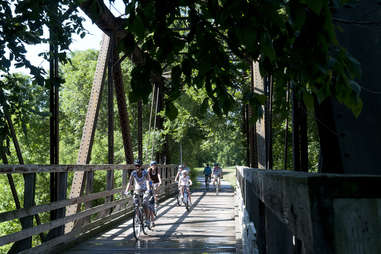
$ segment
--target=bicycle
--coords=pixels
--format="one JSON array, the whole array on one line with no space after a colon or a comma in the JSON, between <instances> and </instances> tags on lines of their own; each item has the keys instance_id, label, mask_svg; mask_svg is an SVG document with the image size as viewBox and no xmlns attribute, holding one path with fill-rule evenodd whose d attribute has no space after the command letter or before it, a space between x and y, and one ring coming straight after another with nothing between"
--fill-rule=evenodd
<instances>
[{"instance_id":1,"label":"bicycle","mask_svg":"<svg viewBox=\"0 0 381 254\"><path fill-rule=\"evenodd\" d=\"M177 202L178 206L181 206L182 201L182 197L180 189L178 188L177 198Z\"/></svg>"},{"instance_id":2,"label":"bicycle","mask_svg":"<svg viewBox=\"0 0 381 254\"><path fill-rule=\"evenodd\" d=\"M190 209L189 195L188 190L189 192L188 188L187 188L183 186L182 188L184 188L183 193L182 201L184 204L187 211L191 210Z\"/></svg>"},{"instance_id":3,"label":"bicycle","mask_svg":"<svg viewBox=\"0 0 381 254\"><path fill-rule=\"evenodd\" d=\"M221 177L217 176L214 176L214 180L213 183L215 186L216 195L220 194L219 193Z\"/></svg>"},{"instance_id":4,"label":"bicycle","mask_svg":"<svg viewBox=\"0 0 381 254\"><path fill-rule=\"evenodd\" d=\"M146 214L144 210L142 202L143 196L142 194L130 194L133 195L139 195L138 199L138 203L137 205L135 204L134 212L133 217L133 230L134 236L136 240L139 240L139 238L142 231L146 236L145 228L147 226L148 228L148 225L144 225L144 223L146 219Z\"/></svg>"},{"instance_id":5,"label":"bicycle","mask_svg":"<svg viewBox=\"0 0 381 254\"><path fill-rule=\"evenodd\" d=\"M205 186L207 192L209 189L210 176L205 176Z\"/></svg>"},{"instance_id":6,"label":"bicycle","mask_svg":"<svg viewBox=\"0 0 381 254\"><path fill-rule=\"evenodd\" d=\"M148 208L151 214L152 212L154 219L152 221L150 215L149 218L149 225L147 225L148 229L152 230L152 228L154 225L154 221L156 217L157 213L156 208L156 203L154 197L154 195L152 191L150 191L149 196L150 194L148 201Z\"/></svg>"}]
</instances>

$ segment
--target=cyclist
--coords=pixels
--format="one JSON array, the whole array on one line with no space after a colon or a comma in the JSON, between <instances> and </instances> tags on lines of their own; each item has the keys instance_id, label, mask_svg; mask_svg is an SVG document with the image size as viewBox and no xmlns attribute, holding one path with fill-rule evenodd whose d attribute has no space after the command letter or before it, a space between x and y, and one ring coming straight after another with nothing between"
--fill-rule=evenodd
<instances>
[{"instance_id":1,"label":"cyclist","mask_svg":"<svg viewBox=\"0 0 381 254\"><path fill-rule=\"evenodd\" d=\"M207 188L208 184L209 180L210 180L211 174L212 172L210 166L209 168L209 164L206 164L206 168L205 166L203 173L205 176L205 185Z\"/></svg>"},{"instance_id":2,"label":"cyclist","mask_svg":"<svg viewBox=\"0 0 381 254\"><path fill-rule=\"evenodd\" d=\"M158 169L156 161L151 161L150 166L149 170L148 168L148 173L153 185L153 191L155 202L155 206L159 205L158 204L158 189L161 184L161 176Z\"/></svg>"},{"instance_id":3,"label":"cyclist","mask_svg":"<svg viewBox=\"0 0 381 254\"><path fill-rule=\"evenodd\" d=\"M188 172L187 170L183 170L180 176L179 180L179 184L181 192L181 196L183 197L184 193L184 191L187 191L189 200L189 204L191 205L191 196L189 186L193 185L192 184L192 182L188 174Z\"/></svg>"},{"instance_id":4,"label":"cyclist","mask_svg":"<svg viewBox=\"0 0 381 254\"><path fill-rule=\"evenodd\" d=\"M146 218L149 218L148 214L150 214L148 205L149 193L149 182L150 180L149 175L146 170L142 168L142 161L138 159L134 161L134 165L136 169L131 173L128 184L127 185L125 193L126 195L130 190L131 192L129 193L133 194L133 197L135 206L139 206L139 198L142 202L142 203L146 216ZM149 220L147 219L146 223L148 227L149 225ZM135 190L132 192L131 188Z\"/></svg>"},{"instance_id":5,"label":"cyclist","mask_svg":"<svg viewBox=\"0 0 381 254\"><path fill-rule=\"evenodd\" d=\"M214 166L212 171L213 185L215 188L215 183L217 179L217 183L219 187L220 186L221 180L223 177L222 168L220 168L218 163L214 163Z\"/></svg>"},{"instance_id":6,"label":"cyclist","mask_svg":"<svg viewBox=\"0 0 381 254\"><path fill-rule=\"evenodd\" d=\"M178 167L177 173L175 178L175 182L177 182L177 186L179 193L183 193L181 191L180 179L183 174L184 170L185 171L189 172L184 168L184 165L180 164ZM181 195L182 197L182 194Z\"/></svg>"},{"instance_id":7,"label":"cyclist","mask_svg":"<svg viewBox=\"0 0 381 254\"><path fill-rule=\"evenodd\" d=\"M184 165L181 165L181 163L178 167L178 171L175 178L175 182L177 182L182 174L182 171L187 171L189 170L185 169ZM179 185L180 187L180 184Z\"/></svg>"}]
</instances>

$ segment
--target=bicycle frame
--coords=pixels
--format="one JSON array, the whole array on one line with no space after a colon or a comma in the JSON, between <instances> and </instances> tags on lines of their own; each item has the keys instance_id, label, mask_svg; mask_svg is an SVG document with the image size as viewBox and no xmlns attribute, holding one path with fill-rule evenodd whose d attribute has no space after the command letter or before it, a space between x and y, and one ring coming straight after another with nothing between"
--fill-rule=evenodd
<instances>
[{"instance_id":1,"label":"bicycle frame","mask_svg":"<svg viewBox=\"0 0 381 254\"><path fill-rule=\"evenodd\" d=\"M145 231L145 227L144 223L146 218L148 218L148 217L144 208L143 203L143 196L139 194L135 194L133 195L138 195L138 204L134 204L133 226L134 238L135 236L136 240L139 240L140 234L142 231L144 234L148 234ZM134 199L136 198L134 197L133 197Z\"/></svg>"}]
</instances>

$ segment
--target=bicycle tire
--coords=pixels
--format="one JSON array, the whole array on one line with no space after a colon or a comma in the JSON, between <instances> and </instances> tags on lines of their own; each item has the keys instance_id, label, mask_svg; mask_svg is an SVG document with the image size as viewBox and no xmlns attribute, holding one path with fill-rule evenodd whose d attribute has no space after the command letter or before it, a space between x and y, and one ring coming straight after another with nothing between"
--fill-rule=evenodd
<instances>
[{"instance_id":1,"label":"bicycle tire","mask_svg":"<svg viewBox=\"0 0 381 254\"><path fill-rule=\"evenodd\" d=\"M188 195L187 190L184 190L183 199L184 204L187 211L189 211L189 195L188 197L189 193Z\"/></svg>"},{"instance_id":2,"label":"bicycle tire","mask_svg":"<svg viewBox=\"0 0 381 254\"><path fill-rule=\"evenodd\" d=\"M146 223L146 215L143 209L141 207L142 215L143 215L142 218L141 226L143 234L146 235L148 235L146 231L146 227L148 228L148 225L147 227L145 221Z\"/></svg>"},{"instance_id":3,"label":"bicycle tire","mask_svg":"<svg viewBox=\"0 0 381 254\"><path fill-rule=\"evenodd\" d=\"M140 235L141 231L141 217L140 219L138 213L137 215L136 209L135 209L133 217L133 230L134 236L136 240L139 240Z\"/></svg>"},{"instance_id":4,"label":"bicycle tire","mask_svg":"<svg viewBox=\"0 0 381 254\"><path fill-rule=\"evenodd\" d=\"M178 206L181 206L181 201L182 203L181 197L181 193L179 192L177 196L177 202Z\"/></svg>"}]
</instances>

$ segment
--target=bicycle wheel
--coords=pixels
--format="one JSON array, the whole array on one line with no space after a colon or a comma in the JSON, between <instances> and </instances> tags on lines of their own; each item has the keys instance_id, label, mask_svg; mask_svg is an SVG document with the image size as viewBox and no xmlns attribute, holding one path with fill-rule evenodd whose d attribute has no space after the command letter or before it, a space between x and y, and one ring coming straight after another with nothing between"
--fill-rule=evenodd
<instances>
[{"instance_id":1,"label":"bicycle wheel","mask_svg":"<svg viewBox=\"0 0 381 254\"><path fill-rule=\"evenodd\" d=\"M135 236L136 240L139 240L139 238L141 231L141 219L139 215L138 209L135 209L133 217L133 228L134 238Z\"/></svg>"},{"instance_id":2,"label":"bicycle wheel","mask_svg":"<svg viewBox=\"0 0 381 254\"><path fill-rule=\"evenodd\" d=\"M152 208L154 216L156 217L157 215L157 208L156 203L155 203L153 208Z\"/></svg>"},{"instance_id":3,"label":"bicycle wheel","mask_svg":"<svg viewBox=\"0 0 381 254\"><path fill-rule=\"evenodd\" d=\"M189 210L189 203L188 194L186 190L184 190L183 198L183 202L185 207L188 212Z\"/></svg>"},{"instance_id":4,"label":"bicycle wheel","mask_svg":"<svg viewBox=\"0 0 381 254\"><path fill-rule=\"evenodd\" d=\"M147 233L145 228L149 226L149 225L150 224L146 225L146 219L147 221L146 216L146 215L143 209L144 208L141 208L142 216L141 223L141 227L142 231L146 236L147 234Z\"/></svg>"},{"instance_id":5,"label":"bicycle wheel","mask_svg":"<svg viewBox=\"0 0 381 254\"><path fill-rule=\"evenodd\" d=\"M179 190L177 197L177 202L178 206L181 206L181 201L182 203L181 197L181 193Z\"/></svg>"}]
</instances>

